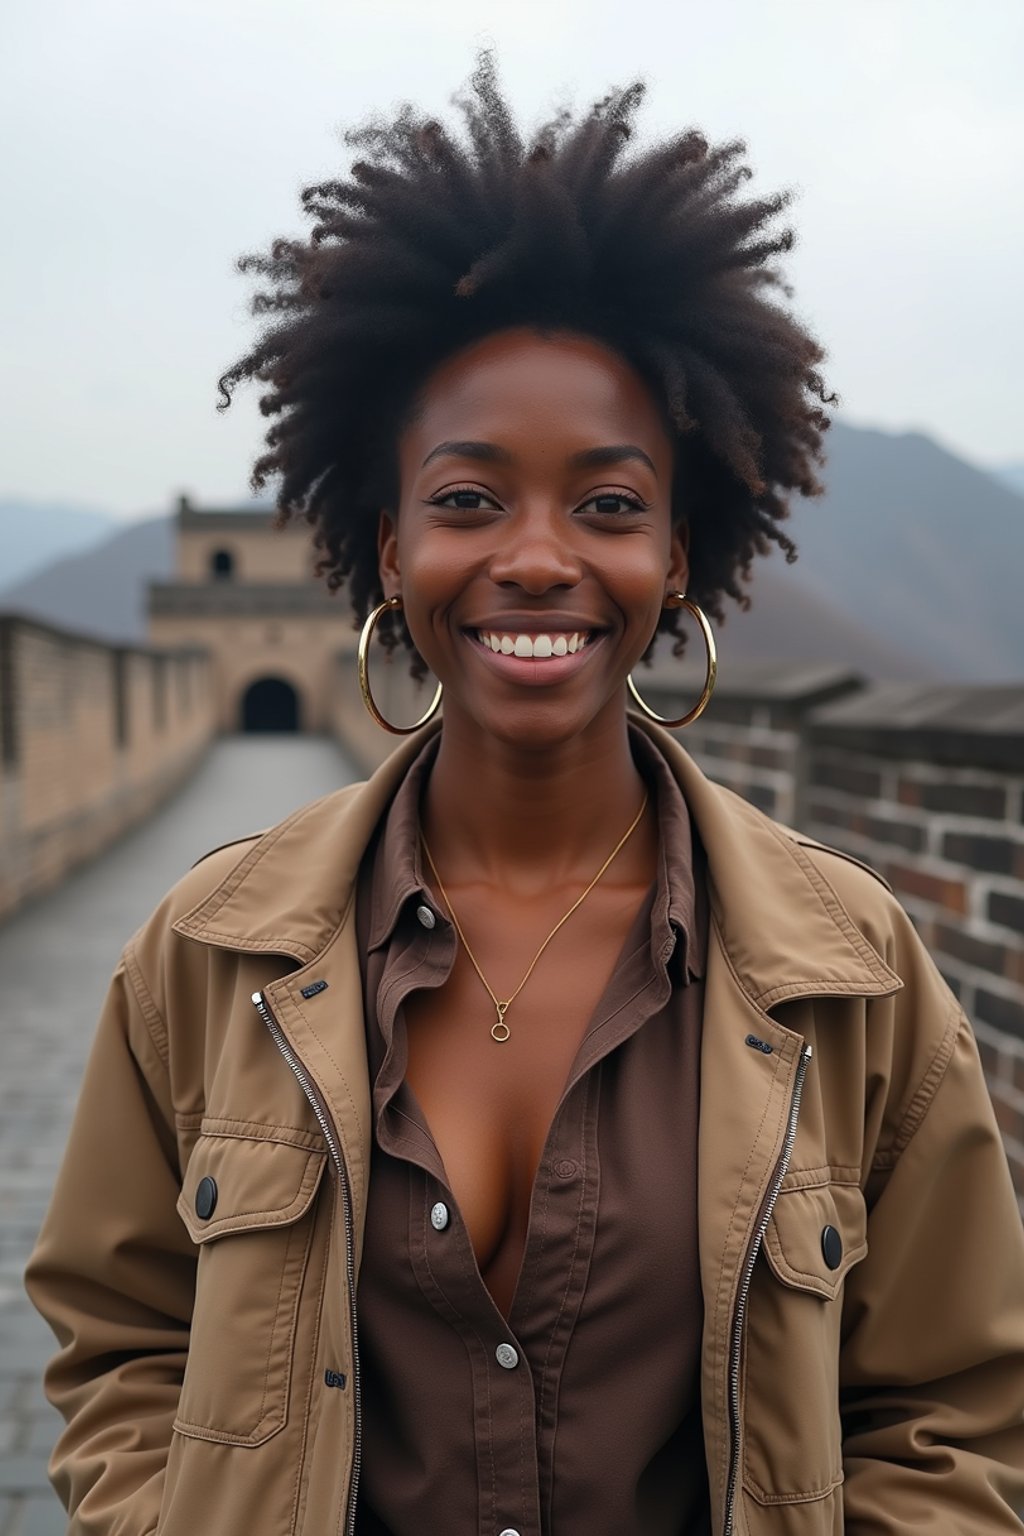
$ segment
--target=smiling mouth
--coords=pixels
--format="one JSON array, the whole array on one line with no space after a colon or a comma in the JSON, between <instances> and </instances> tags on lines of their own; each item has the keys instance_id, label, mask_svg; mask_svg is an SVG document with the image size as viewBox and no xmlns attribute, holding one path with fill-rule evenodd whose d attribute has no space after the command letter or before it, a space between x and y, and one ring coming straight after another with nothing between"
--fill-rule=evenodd
<instances>
[{"instance_id":1,"label":"smiling mouth","mask_svg":"<svg viewBox=\"0 0 1024 1536\"><path fill-rule=\"evenodd\" d=\"M526 634L519 632L514 634L498 631L476 630L477 641L494 653L526 659L544 660L572 655L585 648L594 636L594 631L586 631Z\"/></svg>"}]
</instances>

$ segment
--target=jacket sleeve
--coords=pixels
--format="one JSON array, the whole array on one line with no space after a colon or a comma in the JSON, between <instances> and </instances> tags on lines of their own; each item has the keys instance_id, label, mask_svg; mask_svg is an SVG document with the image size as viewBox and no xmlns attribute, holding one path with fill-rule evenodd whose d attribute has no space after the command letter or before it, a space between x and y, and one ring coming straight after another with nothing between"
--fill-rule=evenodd
<instances>
[{"instance_id":1,"label":"jacket sleeve","mask_svg":"<svg viewBox=\"0 0 1024 1536\"><path fill-rule=\"evenodd\" d=\"M847 1275L841 1360L841 1403L844 1431L844 1509L848 1536L877 1536L938 1528L995 1536L1024 1530L1019 1515L1024 1506L1024 1231L971 1026L914 934L907 959L910 976L894 1033L927 1043L912 1080L904 1086L892 1134L877 1155L867 1186L869 1254Z\"/></svg>"},{"instance_id":2,"label":"jacket sleeve","mask_svg":"<svg viewBox=\"0 0 1024 1536\"><path fill-rule=\"evenodd\" d=\"M45 1392L67 1422L50 1459L50 1477L71 1518L69 1536L144 1536L156 1529L172 1428L186 1361L195 1277L194 1251L175 1209L180 1183L169 1085L164 1060L157 1046L162 1027L128 945L113 975L90 1056L61 1170L25 1277L29 1296L54 1331L61 1349L45 1370Z\"/></svg>"}]
</instances>

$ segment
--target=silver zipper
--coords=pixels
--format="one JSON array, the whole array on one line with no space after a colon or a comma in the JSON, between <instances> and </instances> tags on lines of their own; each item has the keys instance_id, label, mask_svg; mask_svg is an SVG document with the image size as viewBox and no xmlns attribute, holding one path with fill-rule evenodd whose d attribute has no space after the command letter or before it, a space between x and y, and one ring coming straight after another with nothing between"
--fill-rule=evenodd
<instances>
[{"instance_id":1,"label":"silver zipper","mask_svg":"<svg viewBox=\"0 0 1024 1536\"><path fill-rule=\"evenodd\" d=\"M314 1112L338 1173L341 1192L345 1233L351 1324L354 1408L354 1439L352 1473L345 1530L348 1536L355 1536L356 1500L361 1465L362 1433L359 1356L356 1308L356 1282L351 1198L346 1170L333 1124L302 1064L292 1050L284 1034L265 1001L261 991L252 993L252 999L277 1046L299 1083Z\"/></svg>"},{"instance_id":2,"label":"silver zipper","mask_svg":"<svg viewBox=\"0 0 1024 1536\"><path fill-rule=\"evenodd\" d=\"M729 1367L730 1457L726 1497L723 1536L732 1536L739 1460L740 1412L740 1358L747 1300L757 1257L791 1158L805 1074L813 1052L811 1045L804 1045L798 1062L785 1138L772 1183L762 1210L761 1216L747 1252L734 1314Z\"/></svg>"}]
</instances>

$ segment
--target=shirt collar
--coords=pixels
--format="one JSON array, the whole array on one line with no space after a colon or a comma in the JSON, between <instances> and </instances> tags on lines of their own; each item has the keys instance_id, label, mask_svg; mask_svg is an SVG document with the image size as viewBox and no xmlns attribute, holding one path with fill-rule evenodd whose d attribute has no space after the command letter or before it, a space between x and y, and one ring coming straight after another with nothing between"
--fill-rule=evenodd
<instances>
[{"instance_id":1,"label":"shirt collar","mask_svg":"<svg viewBox=\"0 0 1024 1536\"><path fill-rule=\"evenodd\" d=\"M630 745L637 765L647 782L656 807L658 826L658 861L651 924L652 957L656 964L665 965L673 950L677 950L679 973L695 979L703 976L706 927L706 901L698 901L697 878L703 879L703 856L682 791L656 743L630 725Z\"/></svg>"},{"instance_id":2,"label":"shirt collar","mask_svg":"<svg viewBox=\"0 0 1024 1536\"><path fill-rule=\"evenodd\" d=\"M368 947L374 950L390 939L405 904L413 897L430 906L439 922L445 921L430 898L423 872L420 833L420 808L424 788L439 747L439 737L431 737L413 760L384 817L378 838L368 851L374 873L370 894L371 908Z\"/></svg>"},{"instance_id":3,"label":"shirt collar","mask_svg":"<svg viewBox=\"0 0 1024 1536\"><path fill-rule=\"evenodd\" d=\"M664 967L673 951L678 950L679 973L696 978L703 974L703 947L697 927L695 856L699 857L689 813L681 789L656 744L631 726L630 742L636 764L647 783L657 811L659 831L658 859L651 918L651 955L656 964ZM439 925L447 921L432 900L424 874L420 836L420 809L424 787L438 750L438 737L429 739L411 764L383 820L370 854L373 871L370 893L369 949L376 949L389 941L404 909L411 900L430 906Z\"/></svg>"}]
</instances>

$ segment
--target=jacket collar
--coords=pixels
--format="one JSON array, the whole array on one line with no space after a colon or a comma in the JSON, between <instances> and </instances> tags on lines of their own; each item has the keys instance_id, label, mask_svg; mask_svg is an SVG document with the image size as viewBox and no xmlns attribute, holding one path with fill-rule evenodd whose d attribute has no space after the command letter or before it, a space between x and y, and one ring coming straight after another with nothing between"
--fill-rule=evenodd
<instances>
[{"instance_id":1,"label":"jacket collar","mask_svg":"<svg viewBox=\"0 0 1024 1536\"><path fill-rule=\"evenodd\" d=\"M879 996L898 990L903 984L858 930L815 861L795 837L731 791L708 780L691 757L666 731L630 716L662 751L684 794L707 856L712 913L729 963L743 991L761 1010L793 997L823 995ZM379 820L425 740L441 726L435 722L400 745L366 783L345 787L303 807L259 838L225 879L206 897L172 925L177 933L199 942L240 951L282 954L307 964L318 958L349 914L360 860Z\"/></svg>"}]
</instances>

